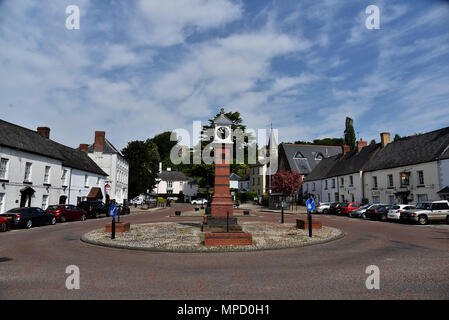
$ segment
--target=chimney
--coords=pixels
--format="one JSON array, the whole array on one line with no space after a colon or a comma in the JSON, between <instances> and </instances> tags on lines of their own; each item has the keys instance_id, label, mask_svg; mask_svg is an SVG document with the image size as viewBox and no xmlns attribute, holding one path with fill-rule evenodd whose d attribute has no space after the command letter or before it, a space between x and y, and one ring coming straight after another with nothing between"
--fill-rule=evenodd
<instances>
[{"instance_id":1,"label":"chimney","mask_svg":"<svg viewBox=\"0 0 449 320\"><path fill-rule=\"evenodd\" d=\"M159 173L163 172L162 171L162 162L159 162Z\"/></svg>"},{"instance_id":2,"label":"chimney","mask_svg":"<svg viewBox=\"0 0 449 320\"><path fill-rule=\"evenodd\" d=\"M367 141L363 141L361 137L359 141L357 141L357 149L359 152L362 148L367 146Z\"/></svg>"},{"instance_id":3,"label":"chimney","mask_svg":"<svg viewBox=\"0 0 449 320\"><path fill-rule=\"evenodd\" d=\"M80 144L79 149L87 154L88 152L88 144Z\"/></svg>"},{"instance_id":4,"label":"chimney","mask_svg":"<svg viewBox=\"0 0 449 320\"><path fill-rule=\"evenodd\" d=\"M172 168L168 167L167 166L166 171L171 171L171 169Z\"/></svg>"},{"instance_id":5,"label":"chimney","mask_svg":"<svg viewBox=\"0 0 449 320\"><path fill-rule=\"evenodd\" d=\"M345 145L342 146L342 150L343 156L347 154L349 151L350 153L350 146L349 146L345 144Z\"/></svg>"},{"instance_id":6,"label":"chimney","mask_svg":"<svg viewBox=\"0 0 449 320\"><path fill-rule=\"evenodd\" d=\"M38 133L42 136L47 139L49 139L50 135L50 128L46 127L38 127L37 130Z\"/></svg>"},{"instance_id":7,"label":"chimney","mask_svg":"<svg viewBox=\"0 0 449 320\"><path fill-rule=\"evenodd\" d=\"M380 134L381 142L381 146L382 148L389 144L391 141L391 136L389 132L384 132Z\"/></svg>"},{"instance_id":8,"label":"chimney","mask_svg":"<svg viewBox=\"0 0 449 320\"><path fill-rule=\"evenodd\" d=\"M105 132L103 131L97 131L95 132L94 151L98 152L102 152L104 151L105 139Z\"/></svg>"}]
</instances>

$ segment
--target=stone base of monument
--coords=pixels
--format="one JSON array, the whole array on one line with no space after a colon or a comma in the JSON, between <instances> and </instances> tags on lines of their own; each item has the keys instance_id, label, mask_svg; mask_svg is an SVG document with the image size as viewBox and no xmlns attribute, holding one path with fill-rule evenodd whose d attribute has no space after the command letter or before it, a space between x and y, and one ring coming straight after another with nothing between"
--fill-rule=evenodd
<instances>
[{"instance_id":1,"label":"stone base of monument","mask_svg":"<svg viewBox=\"0 0 449 320\"><path fill-rule=\"evenodd\" d=\"M211 232L205 234L205 246L227 246L252 245L252 234L245 232Z\"/></svg>"},{"instance_id":2,"label":"stone base of monument","mask_svg":"<svg viewBox=\"0 0 449 320\"><path fill-rule=\"evenodd\" d=\"M308 220L297 219L296 222L296 228L299 229L303 229L307 230L309 227ZM322 229L322 222L318 220L312 220L312 229Z\"/></svg>"},{"instance_id":3,"label":"stone base of monument","mask_svg":"<svg viewBox=\"0 0 449 320\"><path fill-rule=\"evenodd\" d=\"M116 222L115 225L115 232L117 232L117 233L130 231L130 223L128 222L119 222L121 223ZM106 224L106 232L112 232L112 222Z\"/></svg>"},{"instance_id":4,"label":"stone base of monument","mask_svg":"<svg viewBox=\"0 0 449 320\"><path fill-rule=\"evenodd\" d=\"M237 222L237 218L233 217L228 218L226 217L204 216L202 225L201 230L203 232L242 232L242 228Z\"/></svg>"}]
</instances>

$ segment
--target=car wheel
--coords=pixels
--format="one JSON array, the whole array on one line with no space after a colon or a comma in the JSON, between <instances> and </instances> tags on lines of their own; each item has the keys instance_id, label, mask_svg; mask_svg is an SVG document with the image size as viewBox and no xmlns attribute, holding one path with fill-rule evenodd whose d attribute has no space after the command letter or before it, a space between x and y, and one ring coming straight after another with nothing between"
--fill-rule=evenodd
<instances>
[{"instance_id":1,"label":"car wheel","mask_svg":"<svg viewBox=\"0 0 449 320\"><path fill-rule=\"evenodd\" d=\"M324 209L323 212L323 214L328 214L328 210L326 209Z\"/></svg>"},{"instance_id":2,"label":"car wheel","mask_svg":"<svg viewBox=\"0 0 449 320\"><path fill-rule=\"evenodd\" d=\"M446 223L449 224L449 214L446 218Z\"/></svg>"},{"instance_id":3,"label":"car wheel","mask_svg":"<svg viewBox=\"0 0 449 320\"><path fill-rule=\"evenodd\" d=\"M364 212L362 215L363 220L364 219L366 219L366 214Z\"/></svg>"},{"instance_id":4,"label":"car wheel","mask_svg":"<svg viewBox=\"0 0 449 320\"><path fill-rule=\"evenodd\" d=\"M379 219L384 222L387 220L387 215L386 214L382 214L381 218Z\"/></svg>"},{"instance_id":5,"label":"car wheel","mask_svg":"<svg viewBox=\"0 0 449 320\"><path fill-rule=\"evenodd\" d=\"M25 225L27 229L30 229L33 225L31 220L27 220Z\"/></svg>"},{"instance_id":6,"label":"car wheel","mask_svg":"<svg viewBox=\"0 0 449 320\"><path fill-rule=\"evenodd\" d=\"M0 227L0 231L3 232L9 231L8 230L8 226L6 222L4 222Z\"/></svg>"},{"instance_id":7,"label":"car wheel","mask_svg":"<svg viewBox=\"0 0 449 320\"><path fill-rule=\"evenodd\" d=\"M426 216L424 215L422 215L418 217L418 223L421 225L426 225L428 220Z\"/></svg>"},{"instance_id":8,"label":"car wheel","mask_svg":"<svg viewBox=\"0 0 449 320\"><path fill-rule=\"evenodd\" d=\"M81 221L85 221L87 217L85 216L87 215L83 214L80 219Z\"/></svg>"},{"instance_id":9,"label":"car wheel","mask_svg":"<svg viewBox=\"0 0 449 320\"><path fill-rule=\"evenodd\" d=\"M97 213L95 212L93 212L92 215L93 218L97 218Z\"/></svg>"},{"instance_id":10,"label":"car wheel","mask_svg":"<svg viewBox=\"0 0 449 320\"><path fill-rule=\"evenodd\" d=\"M60 218L60 222L62 223L66 222L66 218L63 214Z\"/></svg>"},{"instance_id":11,"label":"car wheel","mask_svg":"<svg viewBox=\"0 0 449 320\"><path fill-rule=\"evenodd\" d=\"M56 218L54 217L50 220L50 224L53 225L57 224L56 223Z\"/></svg>"}]
</instances>

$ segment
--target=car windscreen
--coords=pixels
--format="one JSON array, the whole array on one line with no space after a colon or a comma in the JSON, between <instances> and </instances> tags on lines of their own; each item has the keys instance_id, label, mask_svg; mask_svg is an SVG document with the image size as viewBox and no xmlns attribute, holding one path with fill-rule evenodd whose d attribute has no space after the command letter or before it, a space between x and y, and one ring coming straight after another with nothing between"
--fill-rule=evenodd
<instances>
[{"instance_id":1,"label":"car windscreen","mask_svg":"<svg viewBox=\"0 0 449 320\"><path fill-rule=\"evenodd\" d=\"M347 203L343 204L342 203L341 207L348 207L349 204Z\"/></svg>"},{"instance_id":2,"label":"car windscreen","mask_svg":"<svg viewBox=\"0 0 449 320\"><path fill-rule=\"evenodd\" d=\"M370 207L372 205L368 204L367 204L363 206L362 205L361 209L366 209Z\"/></svg>"},{"instance_id":3,"label":"car windscreen","mask_svg":"<svg viewBox=\"0 0 449 320\"><path fill-rule=\"evenodd\" d=\"M416 207L416 209L423 209L430 210L431 206L431 204L429 203L418 203Z\"/></svg>"},{"instance_id":4,"label":"car windscreen","mask_svg":"<svg viewBox=\"0 0 449 320\"><path fill-rule=\"evenodd\" d=\"M401 208L399 207L401 206L396 205L395 205L390 208L396 210Z\"/></svg>"},{"instance_id":5,"label":"car windscreen","mask_svg":"<svg viewBox=\"0 0 449 320\"><path fill-rule=\"evenodd\" d=\"M52 206L48 206L47 209L47 210L51 211L54 210L58 210L59 208L59 206L53 205Z\"/></svg>"}]
</instances>

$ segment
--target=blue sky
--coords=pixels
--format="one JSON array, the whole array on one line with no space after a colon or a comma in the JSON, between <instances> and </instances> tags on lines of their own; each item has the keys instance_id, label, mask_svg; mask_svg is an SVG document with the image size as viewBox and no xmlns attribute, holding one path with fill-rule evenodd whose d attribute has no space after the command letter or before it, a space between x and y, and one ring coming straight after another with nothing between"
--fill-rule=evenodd
<instances>
[{"instance_id":1,"label":"blue sky","mask_svg":"<svg viewBox=\"0 0 449 320\"><path fill-rule=\"evenodd\" d=\"M94 130L105 130L107 138L121 149L130 140L145 139L163 131L184 128L191 130L193 120L205 121L217 113L222 105L226 110L239 111L249 128L279 128L279 141L312 140L317 138L342 136L346 115L353 118L358 138L379 140L379 133L385 131L406 135L438 129L449 125L449 2L435 0L393 1L345 1L335 0L311 1L157 0L123 1L65 0L30 1L14 0L0 0L0 118L33 129L41 125L50 126L52 139L73 146L93 142ZM81 30L65 29L65 7L74 4L80 7L81 13ZM376 4L380 9L381 30L368 30L365 26L365 7Z\"/></svg>"}]
</instances>

